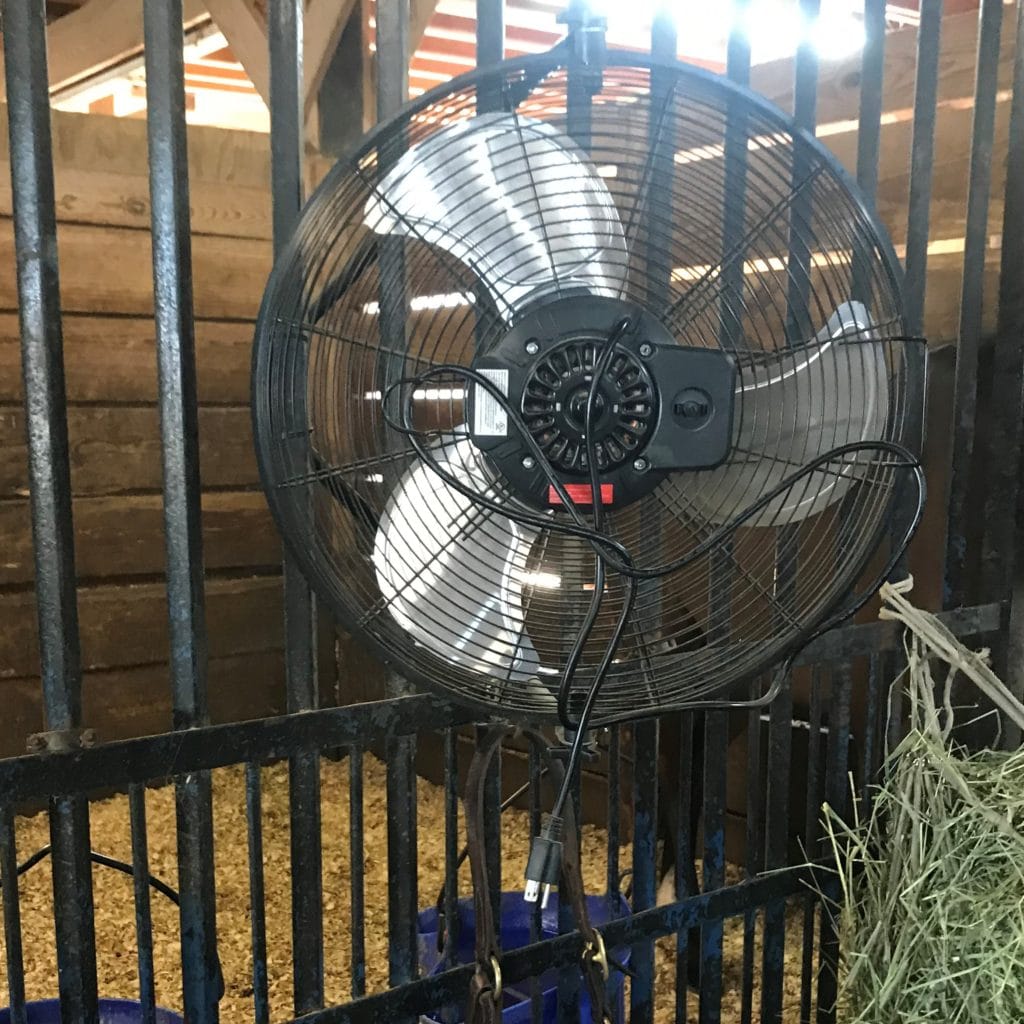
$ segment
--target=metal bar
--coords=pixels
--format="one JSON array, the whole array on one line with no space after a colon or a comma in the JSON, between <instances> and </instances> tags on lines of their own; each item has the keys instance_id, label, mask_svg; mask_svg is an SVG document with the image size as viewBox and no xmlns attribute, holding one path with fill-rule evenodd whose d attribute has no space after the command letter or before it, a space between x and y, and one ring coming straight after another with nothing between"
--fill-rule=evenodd
<instances>
[{"instance_id":1,"label":"metal bar","mask_svg":"<svg viewBox=\"0 0 1024 1024\"><path fill-rule=\"evenodd\" d=\"M934 161L934 141L943 0L921 0L916 63L916 78L912 135L907 238L905 264L904 309L909 334L921 336L924 331L924 310L931 196Z\"/></svg>"},{"instance_id":2,"label":"metal bar","mask_svg":"<svg viewBox=\"0 0 1024 1024\"><path fill-rule=\"evenodd\" d=\"M863 753L859 811L863 819L870 807L870 791L880 767L880 741L884 703L882 699L883 692L881 670L881 655L873 654L869 657L867 695L863 734Z\"/></svg>"},{"instance_id":3,"label":"metal bar","mask_svg":"<svg viewBox=\"0 0 1024 1024\"><path fill-rule=\"evenodd\" d=\"M805 865L772 875L612 920L601 929L607 948L614 948L640 942L649 943L661 936L699 927L708 920L740 915L750 906L757 906L770 899L784 899L821 885L823 873L812 866ZM470 964L353 1002L315 1013L290 1024L389 1024L400 1017L405 1018L430 1011L436 1007L463 997L475 966ZM583 950L582 937L576 932L505 952L500 961L504 982L514 983L549 969L578 962Z\"/></svg>"},{"instance_id":4,"label":"metal bar","mask_svg":"<svg viewBox=\"0 0 1024 1024\"><path fill-rule=\"evenodd\" d=\"M162 461L173 722L178 730L207 724L207 645L204 607L196 380L191 267L191 240L182 40L182 6L180 0L146 0L144 7L145 62L147 86L147 127ZM209 777L198 774L179 778L176 788L184 1009L190 1019L216 1021L218 1000L211 788Z\"/></svg>"},{"instance_id":5,"label":"metal bar","mask_svg":"<svg viewBox=\"0 0 1024 1024\"><path fill-rule=\"evenodd\" d=\"M501 883L502 873L501 824L502 779L501 774L501 750L500 746L492 759L484 783L484 808L483 835L485 847L485 862L491 890L492 911L496 922L501 920ZM477 727L477 744L482 742L487 732L486 727Z\"/></svg>"},{"instance_id":6,"label":"metal bar","mask_svg":"<svg viewBox=\"0 0 1024 1024\"><path fill-rule=\"evenodd\" d=\"M700 888L696 878L695 861L695 836L693 831L694 791L693 777L697 754L694 748L695 714L685 713L677 716L679 727L679 746L676 754L679 777L679 798L674 836L675 856L675 876L674 881L675 899L681 899L694 895ZM688 1014L687 995L692 954L690 946L691 937L689 931L681 931L676 937L676 1024L686 1024ZM699 941L699 933L695 938Z\"/></svg>"},{"instance_id":7,"label":"metal bar","mask_svg":"<svg viewBox=\"0 0 1024 1024\"><path fill-rule=\"evenodd\" d=\"M12 806L5 804L0 807L0 894L3 904L4 942L10 1017L10 1024L27 1024L27 1015L25 1001L24 964L18 883L15 821Z\"/></svg>"},{"instance_id":8,"label":"metal bar","mask_svg":"<svg viewBox=\"0 0 1024 1024\"><path fill-rule=\"evenodd\" d=\"M542 824L541 805L541 758L534 744L530 744L529 757L529 777L530 781L529 804L530 836L539 835ZM543 1003L539 977L533 974L529 980L531 1008L531 1024L542 1024L543 1012ZM542 907L537 900L530 915L530 944L538 943L542 936Z\"/></svg>"},{"instance_id":9,"label":"metal bar","mask_svg":"<svg viewBox=\"0 0 1024 1024\"><path fill-rule=\"evenodd\" d=\"M828 755L825 784L825 798L836 813L843 814L849 803L850 792L847 781L850 735L850 714L852 675L848 665L834 669L832 675L832 690L829 713ZM839 880L833 876L827 882L823 892L817 999L818 1006L817 1017L818 1024L834 1024L836 1011L838 947L838 910L842 897Z\"/></svg>"},{"instance_id":10,"label":"metal bar","mask_svg":"<svg viewBox=\"0 0 1024 1024\"><path fill-rule=\"evenodd\" d=\"M143 784L134 784L129 791L130 830L131 834L133 883L136 918L136 933L139 980L139 998L143 1024L155 1024L156 1020L152 925L149 878L149 864L146 821L145 788Z\"/></svg>"},{"instance_id":11,"label":"metal bar","mask_svg":"<svg viewBox=\"0 0 1024 1024\"><path fill-rule=\"evenodd\" d=\"M864 201L870 211L875 211L878 182L882 106L887 0L865 0L864 7L865 46L862 54L860 104L857 138L857 181ZM859 300L871 303L871 267L862 246L858 246L854 255L852 295Z\"/></svg>"},{"instance_id":12,"label":"metal bar","mask_svg":"<svg viewBox=\"0 0 1024 1024\"><path fill-rule=\"evenodd\" d=\"M762 813L764 786L761 759L761 734L762 730L761 709L754 708L747 712L747 749L746 836L746 853L745 876L748 879L759 876L763 868L764 852L763 817ZM758 919L758 908L753 908L744 915L744 939L741 996L741 1024L751 1024L753 1013L755 942ZM755 698L763 690L755 679L751 685L750 697Z\"/></svg>"},{"instance_id":13,"label":"metal bar","mask_svg":"<svg viewBox=\"0 0 1024 1024\"><path fill-rule=\"evenodd\" d=\"M363 772L363 749L354 744L349 750L349 844L350 878L351 956L351 992L353 999L365 995L366 983L365 904L364 795Z\"/></svg>"},{"instance_id":14,"label":"metal bar","mask_svg":"<svg viewBox=\"0 0 1024 1024\"><path fill-rule=\"evenodd\" d=\"M458 900L459 892L458 878L459 840L458 828L459 808L458 739L456 729L449 728L444 731L445 843L445 863L443 912L445 921L444 958L445 968L451 968L457 964L459 931ZM459 1008L453 1004L444 1008L444 1019L450 1023L458 1020Z\"/></svg>"},{"instance_id":15,"label":"metal bar","mask_svg":"<svg viewBox=\"0 0 1024 1024\"><path fill-rule=\"evenodd\" d=\"M73 730L81 724L81 674L60 304L44 2L4 0L2 8L19 315L28 451L38 633L46 728L56 731ZM93 1024L98 1018L91 868L89 860L88 806L83 796L52 800L50 808L55 920L62 1019L70 1024Z\"/></svg>"},{"instance_id":16,"label":"metal bar","mask_svg":"<svg viewBox=\"0 0 1024 1024\"><path fill-rule=\"evenodd\" d=\"M505 45L505 0L476 0L476 62L478 67L498 63L504 59Z\"/></svg>"},{"instance_id":17,"label":"metal bar","mask_svg":"<svg viewBox=\"0 0 1024 1024\"><path fill-rule=\"evenodd\" d=\"M821 807L821 796L819 774L819 764L821 749L822 701L820 671L815 669L812 674L809 715L809 725L804 839L807 856L812 860L816 858ZM804 901L804 910L800 1000L800 1024L811 1024L812 998L812 985L815 947L814 928L818 900L815 894L809 894Z\"/></svg>"},{"instance_id":18,"label":"metal bar","mask_svg":"<svg viewBox=\"0 0 1024 1024\"><path fill-rule=\"evenodd\" d=\"M295 751L324 749L465 723L466 711L433 695L418 695L392 700L323 709L298 716L284 716L202 728L103 744L91 749L48 754L44 759L32 754L0 761L0 791L10 803L41 799L51 794L70 794L80 789L84 777L97 789L125 787L133 782L152 780L251 761L282 760Z\"/></svg>"},{"instance_id":19,"label":"metal bar","mask_svg":"<svg viewBox=\"0 0 1024 1024\"><path fill-rule=\"evenodd\" d=\"M289 758L294 1007L298 1015L324 1006L324 950L322 904L322 867L319 756L306 751ZM297 0L270 0L268 11L271 135L271 161L274 251L279 254L295 231L303 198L302 160L304 147L304 107L302 59L303 31L303 4ZM318 705L317 643L317 608L309 586L291 557L284 557L284 582L287 706L290 712L310 710ZM306 415L299 416L305 428Z\"/></svg>"},{"instance_id":20,"label":"metal bar","mask_svg":"<svg viewBox=\"0 0 1024 1024\"><path fill-rule=\"evenodd\" d=\"M417 848L416 837L417 819L415 763L416 737L397 737L389 741L387 747L388 874L388 937L389 983L393 986L402 985L416 978L418 957L417 942Z\"/></svg>"},{"instance_id":21,"label":"metal bar","mask_svg":"<svg viewBox=\"0 0 1024 1024\"><path fill-rule=\"evenodd\" d=\"M608 894L613 898L618 896L620 889L619 877L621 800L620 726L614 724L609 731L607 791L608 802L607 809L607 864L606 887Z\"/></svg>"},{"instance_id":22,"label":"metal bar","mask_svg":"<svg viewBox=\"0 0 1024 1024\"><path fill-rule=\"evenodd\" d=\"M23 381L25 400L41 675L47 726L54 731L77 727L80 719L80 659L66 409L46 51L44 3L27 0L5 0L2 7L12 191Z\"/></svg>"},{"instance_id":23,"label":"metal bar","mask_svg":"<svg viewBox=\"0 0 1024 1024\"><path fill-rule=\"evenodd\" d=\"M251 941L252 949L252 976L255 1024L268 1024L270 1018L267 958L265 883L263 857L262 806L262 790L261 767L258 763L249 761L245 767L247 840L249 868Z\"/></svg>"},{"instance_id":24,"label":"metal bar","mask_svg":"<svg viewBox=\"0 0 1024 1024\"><path fill-rule=\"evenodd\" d=\"M634 912L641 912L655 906L658 880L656 870L658 803L658 765L659 733L657 721L643 721L633 727L634 778L633 783L634 830L633 849L632 902ZM630 988L630 1021L634 1024L652 1024L654 1017L654 947L650 941L634 943L631 955L631 967L635 971Z\"/></svg>"},{"instance_id":25,"label":"metal bar","mask_svg":"<svg viewBox=\"0 0 1024 1024\"><path fill-rule=\"evenodd\" d=\"M982 556L982 581L985 595L1012 601L999 669L1017 696L1024 694L1024 631L1020 628L1021 596L1015 592L1022 562L1022 548L1017 536L1021 490L1024 408L1024 5L1018 0L1012 97L1009 119L996 344L993 357L988 450L996 456L991 458L984 519L985 523ZM1004 724L1006 750L1020 746L1020 730L1008 722Z\"/></svg>"},{"instance_id":26,"label":"metal bar","mask_svg":"<svg viewBox=\"0 0 1024 1024\"><path fill-rule=\"evenodd\" d=\"M977 366L982 327L985 260L988 241L988 216L1003 4L1002 0L981 0L965 236L963 270L951 437L952 458L949 478L943 590L943 607L962 606L965 596L967 559L966 542L967 520L973 512L970 484L977 397Z\"/></svg>"}]
</instances>

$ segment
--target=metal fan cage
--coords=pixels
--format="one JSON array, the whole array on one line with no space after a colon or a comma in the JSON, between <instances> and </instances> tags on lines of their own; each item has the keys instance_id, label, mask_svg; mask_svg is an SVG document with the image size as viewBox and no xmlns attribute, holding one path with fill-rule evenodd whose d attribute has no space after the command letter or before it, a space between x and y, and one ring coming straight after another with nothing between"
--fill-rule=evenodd
<instances>
[{"instance_id":1,"label":"metal fan cage","mask_svg":"<svg viewBox=\"0 0 1024 1024\"><path fill-rule=\"evenodd\" d=\"M923 355L903 331L899 267L890 246L833 158L768 105L734 85L690 67L653 64L646 56L610 55L585 118L576 117L568 72L555 55L509 62L500 71L468 75L425 97L376 131L353 158L338 163L309 203L294 239L277 262L262 308L254 359L254 423L263 482L282 534L321 596L414 681L451 690L464 700L532 720L553 715L548 686L524 686L505 673L438 656L399 624L379 586L371 557L379 519L416 458L409 441L385 422L383 404L395 382L441 364L466 365L498 343L517 314L473 270L406 222L402 234L387 234L368 212L398 220L381 183L403 153L486 109L504 109L517 127L490 144L491 167L523 159L531 125L541 121L579 144L614 201L625 239L625 263L619 267L619 297L655 316L681 345L731 351L741 387L757 388L761 367L798 378L791 408L738 403L744 446L732 448L726 468L675 473L648 496L607 516L608 529L643 567L691 559L663 578L644 581L597 706L595 720L610 721L707 699L754 675L798 646L852 589L889 527L904 476L897 459L878 446L825 458L813 472L802 468L852 438L839 430L781 455L776 438L796 415L828 415L837 402L834 424L856 415L865 395L856 378L866 363L883 369L878 440L916 447ZM586 612L594 586L594 553L585 541L542 530L520 566L524 625L546 674L557 675ZM579 244L573 181L540 183L558 201L530 207L538 182L527 174L509 204L525 204L522 260L537 233L552 252ZM415 424L444 445L466 419L467 382L456 374L420 387L412 397ZM453 152L451 180L433 180L453 234L488 214L485 182L474 192ZM580 694L588 688L623 601L623 582L612 573L574 684ZM435 608L428 596L417 608L426 628L475 614L491 596L488 582L468 571L460 586L466 602ZM852 299L867 307L871 324L843 325L838 334L851 354L844 363L820 359L822 328ZM448 525L453 546L471 536L507 545L508 521L477 509ZM437 512L426 494L419 508L427 533ZM745 516L755 498L773 488L782 493ZM492 491L512 504L515 500L495 474Z\"/></svg>"}]
</instances>

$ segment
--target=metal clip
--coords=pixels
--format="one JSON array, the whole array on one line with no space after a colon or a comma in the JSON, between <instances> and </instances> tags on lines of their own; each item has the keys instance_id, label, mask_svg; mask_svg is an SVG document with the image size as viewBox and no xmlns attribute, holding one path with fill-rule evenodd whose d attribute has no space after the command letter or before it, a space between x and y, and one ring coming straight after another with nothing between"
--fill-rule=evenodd
<instances>
[{"instance_id":1,"label":"metal clip","mask_svg":"<svg viewBox=\"0 0 1024 1024\"><path fill-rule=\"evenodd\" d=\"M592 930L593 939L586 942L584 948L584 959L597 964L601 969L603 980L608 981L610 974L610 966L602 934L596 929Z\"/></svg>"},{"instance_id":2,"label":"metal clip","mask_svg":"<svg viewBox=\"0 0 1024 1024\"><path fill-rule=\"evenodd\" d=\"M498 960L494 955L490 955L490 961L493 978L493 985L492 998L495 1003L500 1003L503 989L501 968Z\"/></svg>"}]
</instances>

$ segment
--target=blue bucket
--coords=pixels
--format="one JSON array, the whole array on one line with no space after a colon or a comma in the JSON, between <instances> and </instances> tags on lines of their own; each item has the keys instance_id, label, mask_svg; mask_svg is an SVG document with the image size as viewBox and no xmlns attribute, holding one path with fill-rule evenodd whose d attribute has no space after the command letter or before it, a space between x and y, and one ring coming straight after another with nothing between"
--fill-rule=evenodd
<instances>
[{"instance_id":1,"label":"blue bucket","mask_svg":"<svg viewBox=\"0 0 1024 1024\"><path fill-rule=\"evenodd\" d=\"M139 1024L143 1019L142 1005L137 1001L122 999L100 999L98 1004L99 1008L99 1024ZM26 1003L26 1012L27 1024L61 1024L60 1003L58 998ZM156 1024L184 1024L184 1018L175 1012L157 1007L155 1016ZM11 1008L1 1008L0 1013L0 1024L11 1024Z\"/></svg>"},{"instance_id":2,"label":"blue bucket","mask_svg":"<svg viewBox=\"0 0 1024 1024\"><path fill-rule=\"evenodd\" d=\"M526 903L521 892L503 892L501 898L500 940L503 951L529 945L534 905ZM436 950L439 925L437 907L420 911L418 918L418 939L420 966L425 975L440 974L445 968L442 955ZM502 995L502 1024L529 1024L531 1017L530 988L528 982L518 985L505 985ZM472 963L475 958L475 916L471 897L458 900L458 938L456 957L459 963ZM587 896L588 915L594 927L599 928L610 921L629 915L631 910L623 897ZM557 990L558 970L554 968L541 974L539 981L542 1003L541 1020L546 1024L557 1020ZM553 892L541 917L541 939L558 935L558 896ZM608 982L611 1003L618 1006L618 1019L624 1019L624 990L622 973L613 969ZM584 986L580 993L580 1021L591 1021L589 997ZM629 948L609 949L609 956L628 967ZM440 1017L425 1015L423 1021L440 1021Z\"/></svg>"}]
</instances>

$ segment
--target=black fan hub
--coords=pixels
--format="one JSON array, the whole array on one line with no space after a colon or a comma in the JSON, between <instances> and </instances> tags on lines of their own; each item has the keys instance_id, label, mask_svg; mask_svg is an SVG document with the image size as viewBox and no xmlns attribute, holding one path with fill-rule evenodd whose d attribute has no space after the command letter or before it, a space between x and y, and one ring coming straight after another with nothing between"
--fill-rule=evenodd
<instances>
[{"instance_id":1,"label":"black fan hub","mask_svg":"<svg viewBox=\"0 0 1024 1024\"><path fill-rule=\"evenodd\" d=\"M590 429L597 460L602 504L622 508L652 491L672 470L714 467L726 459L731 439L735 367L732 358L722 351L680 346L658 319L631 303L608 297L578 294L544 301L523 314L492 349L474 359L473 368L487 376L508 398L576 503L592 502L586 443L586 405L594 373L618 324L628 318L630 326L615 341L615 350L598 384ZM472 438L523 501L545 509L561 502L524 440L486 390L475 386L470 393L469 423Z\"/></svg>"},{"instance_id":2,"label":"black fan hub","mask_svg":"<svg viewBox=\"0 0 1024 1024\"><path fill-rule=\"evenodd\" d=\"M596 363L600 358L606 338L584 337L560 342L543 350L530 369L521 403L524 419L531 433L556 468L566 473L587 476L586 409ZM641 359L625 345L618 344L609 366L599 382L590 426L599 469L603 472L620 467L645 445L655 426L657 410L657 392L649 371Z\"/></svg>"}]
</instances>

